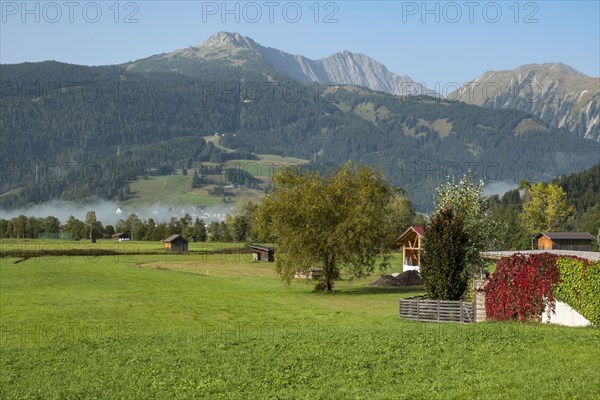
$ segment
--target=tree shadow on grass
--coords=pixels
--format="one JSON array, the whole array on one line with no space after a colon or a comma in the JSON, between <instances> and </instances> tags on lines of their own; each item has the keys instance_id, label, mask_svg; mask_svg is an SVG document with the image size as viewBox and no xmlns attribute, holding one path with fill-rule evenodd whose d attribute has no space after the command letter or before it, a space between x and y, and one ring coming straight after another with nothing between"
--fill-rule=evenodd
<instances>
[{"instance_id":1,"label":"tree shadow on grass","mask_svg":"<svg viewBox=\"0 0 600 400\"><path fill-rule=\"evenodd\" d=\"M362 285L360 286L345 288L340 290L336 290L336 294L351 295L360 295L383 294L392 294L419 295L424 293L424 289L422 285L416 286L378 286Z\"/></svg>"}]
</instances>

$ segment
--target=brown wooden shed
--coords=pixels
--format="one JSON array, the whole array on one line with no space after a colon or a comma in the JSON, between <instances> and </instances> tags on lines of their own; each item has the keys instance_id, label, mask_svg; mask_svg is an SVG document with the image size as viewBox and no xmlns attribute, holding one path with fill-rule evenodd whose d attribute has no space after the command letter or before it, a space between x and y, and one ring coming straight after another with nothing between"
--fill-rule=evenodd
<instances>
[{"instance_id":1,"label":"brown wooden shed","mask_svg":"<svg viewBox=\"0 0 600 400\"><path fill-rule=\"evenodd\" d=\"M420 260L421 240L424 235L424 226L410 226L405 232L401 234L397 241L399 243L403 245L403 271L412 270L420 271Z\"/></svg>"},{"instance_id":2,"label":"brown wooden shed","mask_svg":"<svg viewBox=\"0 0 600 400\"><path fill-rule=\"evenodd\" d=\"M592 247L592 243L595 239L595 237L589 233L585 232L542 232L536 236L538 243L538 250L563 250L586 251L591 251Z\"/></svg>"},{"instance_id":3,"label":"brown wooden shed","mask_svg":"<svg viewBox=\"0 0 600 400\"><path fill-rule=\"evenodd\" d=\"M259 245L249 245L250 249L252 250L253 260L259 262L274 262L274 255L275 249L270 247Z\"/></svg>"},{"instance_id":4,"label":"brown wooden shed","mask_svg":"<svg viewBox=\"0 0 600 400\"><path fill-rule=\"evenodd\" d=\"M168 252L188 252L188 240L180 234L174 234L164 240L165 246L165 250Z\"/></svg>"}]
</instances>

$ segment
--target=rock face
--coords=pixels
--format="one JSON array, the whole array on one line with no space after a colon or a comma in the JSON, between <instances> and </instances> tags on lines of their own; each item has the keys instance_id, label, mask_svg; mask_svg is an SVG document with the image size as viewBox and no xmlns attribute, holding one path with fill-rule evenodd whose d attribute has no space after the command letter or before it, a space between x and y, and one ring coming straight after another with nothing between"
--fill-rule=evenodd
<instances>
[{"instance_id":1,"label":"rock face","mask_svg":"<svg viewBox=\"0 0 600 400\"><path fill-rule=\"evenodd\" d=\"M435 95L434 91L430 91L423 85L415 82L408 76L401 76L388 71L386 67L375 60L365 55L344 51L319 60L318 61L327 74L327 78L330 82L343 83L349 83L370 88L370 89L398 95L409 95L428 94Z\"/></svg>"},{"instance_id":2,"label":"rock face","mask_svg":"<svg viewBox=\"0 0 600 400\"><path fill-rule=\"evenodd\" d=\"M564 64L558 63L524 65L514 70L498 71L488 71L460 89L448 95L448 98L462 101L472 104L494 108L512 108L532 113L552 127L564 128L584 138L600 141L600 78L588 76Z\"/></svg>"},{"instance_id":3,"label":"rock face","mask_svg":"<svg viewBox=\"0 0 600 400\"><path fill-rule=\"evenodd\" d=\"M264 47L258 50L270 63L278 69L299 80L306 83L315 82L322 84L334 83L361 86L371 89L397 95L411 95L428 94L435 95L435 92L429 90L423 85L415 82L408 76L400 76L389 71L384 65L365 55L347 51L343 51L318 60L312 60L300 55L292 55L279 50Z\"/></svg>"},{"instance_id":4,"label":"rock face","mask_svg":"<svg viewBox=\"0 0 600 400\"><path fill-rule=\"evenodd\" d=\"M304 83L335 84L344 84L360 86L397 95L411 95L428 94L435 95L436 93L427 89L424 85L414 82L410 77L398 75L391 72L382 64L365 55L343 51L319 60L313 60L300 55L293 55L277 49L262 46L249 37L242 36L238 33L219 32L198 45L137 61L128 65L127 68L140 68L146 70L156 69L165 70L167 63L172 66L171 70L178 68L180 72L186 68L181 66L181 62L193 60L223 60L235 65L248 64L249 59L253 62L259 61Z\"/></svg>"}]
</instances>

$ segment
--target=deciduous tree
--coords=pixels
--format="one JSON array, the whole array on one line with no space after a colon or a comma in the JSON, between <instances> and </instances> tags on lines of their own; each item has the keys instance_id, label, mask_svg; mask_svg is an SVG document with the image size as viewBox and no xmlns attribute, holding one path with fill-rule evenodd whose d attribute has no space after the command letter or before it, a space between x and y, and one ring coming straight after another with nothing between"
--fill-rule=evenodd
<instances>
[{"instance_id":1,"label":"deciduous tree","mask_svg":"<svg viewBox=\"0 0 600 400\"><path fill-rule=\"evenodd\" d=\"M564 190L556 184L540 182L525 188L526 194L523 204L523 210L520 216L521 223L530 235L534 235L542 231L559 231L563 229L565 224L569 218L575 211L574 207L568 204Z\"/></svg>"},{"instance_id":2,"label":"deciduous tree","mask_svg":"<svg viewBox=\"0 0 600 400\"><path fill-rule=\"evenodd\" d=\"M389 258L389 246L386 240L390 234L391 230L386 211L394 197L394 191L387 180L371 168L348 163L341 166L337 173L325 176L315 171L308 171L298 168L285 168L274 176L275 189L262 202L257 211L255 221L257 230L262 239L274 243L276 247L275 259L277 272L288 284L297 272L305 272L314 267L321 267L323 271L322 278L324 290L332 293L335 280L343 270L356 277L368 275L378 266L384 270Z\"/></svg>"},{"instance_id":3,"label":"deciduous tree","mask_svg":"<svg viewBox=\"0 0 600 400\"><path fill-rule=\"evenodd\" d=\"M466 245L466 257L467 269L471 275L481 271L485 266L480 254L481 251L492 250L498 245L498 237L500 222L496 220L486 206L486 198L483 194L484 184L483 180L476 184L472 173L468 173L458 181L451 179L437 189L436 200L436 213L442 210L450 208L461 218L468 241Z\"/></svg>"},{"instance_id":4,"label":"deciduous tree","mask_svg":"<svg viewBox=\"0 0 600 400\"><path fill-rule=\"evenodd\" d=\"M393 245L401 233L409 227L415 220L416 214L408 195L404 190L399 190L393 197L386 211L388 218L388 223L390 226L392 235L389 239Z\"/></svg>"},{"instance_id":5,"label":"deciduous tree","mask_svg":"<svg viewBox=\"0 0 600 400\"><path fill-rule=\"evenodd\" d=\"M234 213L227 216L226 220L226 224L233 241L238 242L243 242L249 240L251 240L252 236L253 214L256 212L257 206L255 203L247 201L238 203L235 208Z\"/></svg>"}]
</instances>

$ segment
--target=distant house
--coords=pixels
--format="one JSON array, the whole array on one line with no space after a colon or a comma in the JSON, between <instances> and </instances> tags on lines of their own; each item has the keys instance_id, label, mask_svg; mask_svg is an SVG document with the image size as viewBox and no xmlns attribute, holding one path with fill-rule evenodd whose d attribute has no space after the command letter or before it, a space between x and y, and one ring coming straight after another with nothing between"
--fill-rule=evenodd
<instances>
[{"instance_id":1,"label":"distant house","mask_svg":"<svg viewBox=\"0 0 600 400\"><path fill-rule=\"evenodd\" d=\"M538 244L538 250L563 250L586 251L592 251L592 243L596 238L589 233L585 232L542 232L536 236Z\"/></svg>"},{"instance_id":2,"label":"distant house","mask_svg":"<svg viewBox=\"0 0 600 400\"><path fill-rule=\"evenodd\" d=\"M253 260L257 262L274 262L274 255L275 249L270 247L259 245L249 245L250 249L252 250Z\"/></svg>"},{"instance_id":3,"label":"distant house","mask_svg":"<svg viewBox=\"0 0 600 400\"><path fill-rule=\"evenodd\" d=\"M397 241L399 243L403 245L403 271L413 270L420 271L420 261L421 241L424 236L424 226L410 226L405 232L401 234Z\"/></svg>"},{"instance_id":4,"label":"distant house","mask_svg":"<svg viewBox=\"0 0 600 400\"><path fill-rule=\"evenodd\" d=\"M126 241L130 240L129 234L127 233L117 233L112 235L112 240L119 241Z\"/></svg>"},{"instance_id":5,"label":"distant house","mask_svg":"<svg viewBox=\"0 0 600 400\"><path fill-rule=\"evenodd\" d=\"M188 240L180 234L174 234L164 240L165 246L165 250L168 252L188 252Z\"/></svg>"}]
</instances>

